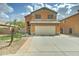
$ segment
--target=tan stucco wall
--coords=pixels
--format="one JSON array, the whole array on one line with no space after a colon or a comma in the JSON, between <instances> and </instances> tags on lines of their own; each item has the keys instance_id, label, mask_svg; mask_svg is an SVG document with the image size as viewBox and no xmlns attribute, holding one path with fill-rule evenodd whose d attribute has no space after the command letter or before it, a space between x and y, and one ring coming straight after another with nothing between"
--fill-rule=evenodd
<instances>
[{"instance_id":1,"label":"tan stucco wall","mask_svg":"<svg viewBox=\"0 0 79 59\"><path fill-rule=\"evenodd\" d=\"M56 31L59 35L60 33L60 24L57 24L56 27Z\"/></svg>"},{"instance_id":2,"label":"tan stucco wall","mask_svg":"<svg viewBox=\"0 0 79 59\"><path fill-rule=\"evenodd\" d=\"M32 16L32 20L36 19L35 18L35 15L41 15L41 19L43 20L47 20L48 19L48 15L53 15L52 20L56 20L56 13L54 12L52 12L48 10L40 10L38 11L33 13Z\"/></svg>"},{"instance_id":3,"label":"tan stucco wall","mask_svg":"<svg viewBox=\"0 0 79 59\"><path fill-rule=\"evenodd\" d=\"M79 35L79 14L73 16L71 17L65 19L67 20L61 21L60 25L61 26L59 27L64 29L64 33L69 33L69 28L72 28L72 34L77 34L78 33Z\"/></svg>"},{"instance_id":4,"label":"tan stucco wall","mask_svg":"<svg viewBox=\"0 0 79 59\"><path fill-rule=\"evenodd\" d=\"M31 25L31 29L30 27L31 32L35 32L35 25Z\"/></svg>"},{"instance_id":5,"label":"tan stucco wall","mask_svg":"<svg viewBox=\"0 0 79 59\"><path fill-rule=\"evenodd\" d=\"M26 32L28 32L28 29L27 22L30 22L32 17L31 15L27 15L26 17L25 15L25 24Z\"/></svg>"}]
</instances>

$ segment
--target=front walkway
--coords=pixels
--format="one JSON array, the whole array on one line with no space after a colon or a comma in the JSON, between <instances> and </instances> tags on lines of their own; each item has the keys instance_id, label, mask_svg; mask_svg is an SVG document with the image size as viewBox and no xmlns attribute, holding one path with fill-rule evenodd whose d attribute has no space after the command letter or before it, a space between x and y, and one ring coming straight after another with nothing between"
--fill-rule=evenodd
<instances>
[{"instance_id":1,"label":"front walkway","mask_svg":"<svg viewBox=\"0 0 79 59\"><path fill-rule=\"evenodd\" d=\"M45 56L43 55L48 56L65 56L72 55L70 56L75 55L79 55L79 38L77 37L70 36L66 35L60 35L58 36L37 36L29 37L28 39L23 46L19 49L15 55L24 55L28 56L26 55L32 56L30 55L41 56Z\"/></svg>"}]
</instances>

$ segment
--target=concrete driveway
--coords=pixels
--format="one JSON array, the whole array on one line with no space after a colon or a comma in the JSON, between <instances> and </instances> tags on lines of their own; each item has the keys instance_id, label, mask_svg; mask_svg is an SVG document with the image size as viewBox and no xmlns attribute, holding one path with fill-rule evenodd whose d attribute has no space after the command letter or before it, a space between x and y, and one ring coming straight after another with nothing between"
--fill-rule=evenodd
<instances>
[{"instance_id":1,"label":"concrete driveway","mask_svg":"<svg viewBox=\"0 0 79 59\"><path fill-rule=\"evenodd\" d=\"M35 36L29 37L27 41L25 42L27 43L23 43L25 44L19 49L15 55L25 55L28 56L26 55L33 56L70 56L68 55L72 56L75 55L73 56L78 56L79 54L79 37L75 37L67 35L60 35L56 36Z\"/></svg>"}]
</instances>

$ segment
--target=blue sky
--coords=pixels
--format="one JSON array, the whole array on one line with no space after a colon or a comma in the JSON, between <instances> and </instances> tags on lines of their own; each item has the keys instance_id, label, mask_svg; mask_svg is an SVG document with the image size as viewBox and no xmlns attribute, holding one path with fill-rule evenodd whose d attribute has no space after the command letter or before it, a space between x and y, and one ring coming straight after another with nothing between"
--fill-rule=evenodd
<instances>
[{"instance_id":1,"label":"blue sky","mask_svg":"<svg viewBox=\"0 0 79 59\"><path fill-rule=\"evenodd\" d=\"M39 9L43 7L47 7L48 8L56 11L57 13L58 11L57 18L58 19L60 20L74 14L78 12L76 11L79 10L79 4L75 3L7 3L9 4L5 3L7 4L3 3L0 3L0 20L3 21L11 21L15 19L20 20L24 20L24 16L29 14L35 10Z\"/></svg>"}]
</instances>

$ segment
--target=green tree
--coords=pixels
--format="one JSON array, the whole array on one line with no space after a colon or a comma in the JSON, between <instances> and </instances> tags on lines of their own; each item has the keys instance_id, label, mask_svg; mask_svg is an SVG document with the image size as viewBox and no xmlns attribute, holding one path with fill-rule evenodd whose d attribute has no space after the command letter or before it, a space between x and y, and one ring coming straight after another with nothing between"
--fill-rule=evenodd
<instances>
[{"instance_id":1,"label":"green tree","mask_svg":"<svg viewBox=\"0 0 79 59\"><path fill-rule=\"evenodd\" d=\"M16 18L14 21L8 22L6 23L10 25L11 27L13 25L12 29L13 28L11 32L11 39L9 45L9 47L12 43L13 41L14 31L16 27L18 30L19 30L24 28L25 26L25 22L21 21L17 21Z\"/></svg>"}]
</instances>

